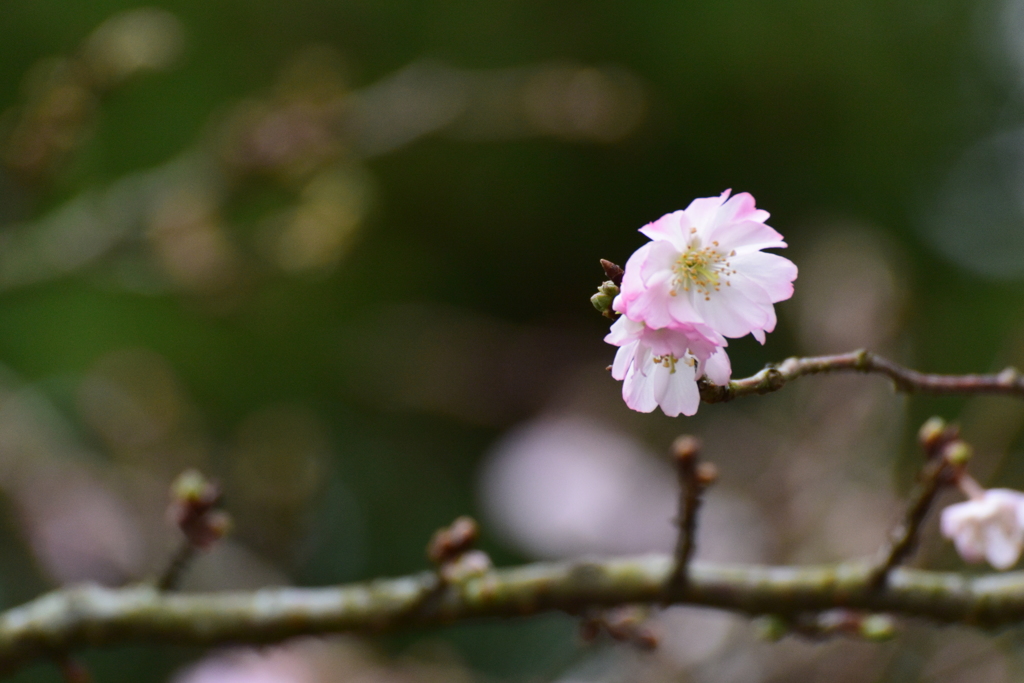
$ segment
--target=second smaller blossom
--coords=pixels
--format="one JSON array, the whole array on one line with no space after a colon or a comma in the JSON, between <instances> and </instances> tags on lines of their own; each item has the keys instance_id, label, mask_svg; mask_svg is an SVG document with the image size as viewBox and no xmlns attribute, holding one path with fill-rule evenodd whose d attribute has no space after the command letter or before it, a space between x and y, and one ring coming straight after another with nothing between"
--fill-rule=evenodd
<instances>
[{"instance_id":1,"label":"second smaller blossom","mask_svg":"<svg viewBox=\"0 0 1024 683\"><path fill-rule=\"evenodd\" d=\"M697 380L705 376L716 384L727 384L731 375L731 366L724 348L726 340L706 325L696 324L656 329L622 316L613 324L604 341L619 347L612 368L612 377L623 382L623 398L629 407L640 412L652 412L658 405L667 416L694 415L699 407L700 397Z\"/></svg>"}]
</instances>

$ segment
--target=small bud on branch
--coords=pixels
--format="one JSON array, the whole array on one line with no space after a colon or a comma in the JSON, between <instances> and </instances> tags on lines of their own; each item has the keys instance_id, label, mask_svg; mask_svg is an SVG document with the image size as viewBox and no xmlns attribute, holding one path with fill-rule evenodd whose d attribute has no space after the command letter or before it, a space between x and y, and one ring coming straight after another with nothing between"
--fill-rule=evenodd
<instances>
[{"instance_id":1,"label":"small bud on branch","mask_svg":"<svg viewBox=\"0 0 1024 683\"><path fill-rule=\"evenodd\" d=\"M604 271L606 277L613 285L617 287L621 286L624 273L624 269L616 264L610 261L604 259L600 259L600 263Z\"/></svg>"},{"instance_id":2,"label":"small bud on branch","mask_svg":"<svg viewBox=\"0 0 1024 683\"><path fill-rule=\"evenodd\" d=\"M580 626L580 634L585 642L594 642L602 632L607 633L613 640L631 644L642 650L648 651L656 649L659 643L659 637L648 621L649 608L633 605L624 606L591 614L582 620Z\"/></svg>"},{"instance_id":3,"label":"small bud on branch","mask_svg":"<svg viewBox=\"0 0 1024 683\"><path fill-rule=\"evenodd\" d=\"M187 470L177 477L171 486L171 501L167 510L167 518L184 533L186 539L157 582L158 587L164 590L173 589L178 583L182 574L198 550L207 550L229 533L232 523L230 516L218 507L222 500L222 493L218 485L208 480L198 470Z\"/></svg>"},{"instance_id":4,"label":"small bud on branch","mask_svg":"<svg viewBox=\"0 0 1024 683\"><path fill-rule=\"evenodd\" d=\"M460 516L451 525L435 532L427 548L428 559L437 566L438 575L443 585L449 583L459 583L473 577L483 575L493 568L490 558L485 552L474 549L479 536L479 527L475 520L467 516Z\"/></svg>"},{"instance_id":5,"label":"small bud on branch","mask_svg":"<svg viewBox=\"0 0 1024 683\"><path fill-rule=\"evenodd\" d=\"M460 516L449 527L443 528L435 532L428 545L427 552L428 559L433 563L440 564L456 558L474 546L479 536L479 527L475 520L467 516Z\"/></svg>"}]
</instances>

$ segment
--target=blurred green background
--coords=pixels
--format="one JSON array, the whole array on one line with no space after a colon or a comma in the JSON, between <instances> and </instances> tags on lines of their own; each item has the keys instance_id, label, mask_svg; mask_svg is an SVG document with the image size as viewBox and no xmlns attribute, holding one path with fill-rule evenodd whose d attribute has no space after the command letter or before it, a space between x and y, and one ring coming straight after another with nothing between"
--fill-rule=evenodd
<instances>
[{"instance_id":1,"label":"blurred green background","mask_svg":"<svg viewBox=\"0 0 1024 683\"><path fill-rule=\"evenodd\" d=\"M725 188L753 193L801 268L794 299L779 305L780 326L763 348L747 338L728 347L737 377L794 353L826 353L866 346L925 371L981 373L1024 361L1024 4L1017 0L594 2L181 1L152 5L6 0L0 10L0 483L6 503L0 557L0 604L8 608L64 581L135 581L159 572L178 539L162 517L167 485L184 468L197 466L222 481L237 528L231 540L192 567L186 589L319 584L419 571L431 532L466 512L484 521L483 546L499 564L577 553L664 549L672 510L641 502L665 493L663 451L678 432L699 433L725 474L705 556L771 562L825 561L869 552L881 538L917 465L910 435L930 413L959 420L979 451L977 475L987 482L1024 487L1019 442L1024 412L1005 400L897 398L876 378L813 379L761 400L705 407L692 420L630 414L606 372L614 351L601 341L607 326L586 301L602 278L599 257L622 263L643 241L637 227ZM85 654L97 680L263 681L378 680L856 680L1009 680L1020 668L1014 631L997 639L915 627L890 645L759 643L747 621L682 613L667 621L664 654L643 656L622 646L580 644L569 616L477 624L366 643L319 641L265 653L216 653L197 669L183 668L207 654L170 648L133 648ZM935 540L919 561L960 567ZM39 664L16 680L57 680L56 669ZM701 649L675 633L719 633ZM579 483L565 498L534 483ZM620 472L646 472L627 487Z\"/></svg>"}]
</instances>

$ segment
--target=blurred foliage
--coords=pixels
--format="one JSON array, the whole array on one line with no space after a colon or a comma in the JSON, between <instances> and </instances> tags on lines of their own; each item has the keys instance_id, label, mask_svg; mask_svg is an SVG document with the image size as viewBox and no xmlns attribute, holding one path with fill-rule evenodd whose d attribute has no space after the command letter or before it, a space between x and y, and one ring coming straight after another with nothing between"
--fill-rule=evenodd
<instances>
[{"instance_id":1,"label":"blurred foliage","mask_svg":"<svg viewBox=\"0 0 1024 683\"><path fill-rule=\"evenodd\" d=\"M714 428L713 416L727 410L754 416L754 406L707 407L692 422L626 415L602 369L613 356L587 298L602 278L599 257L622 263L642 241L636 227L726 187L752 192L790 243L797 265L817 263L822 283L842 270L824 256L846 254L853 290L823 289L815 309L852 310L873 295L890 325L867 341L917 368L942 372L985 371L1024 361L1021 277L972 267L1003 243L963 221L964 240L979 252L968 260L945 251L932 226L965 152L996 133L1020 127L1022 69L1006 36L1017 4L947 0L558 2L176 1L137 13L132 3L6 0L0 25L0 361L0 426L23 431L0 437L0 482L12 521L1 534L0 601L8 607L53 582L83 578L131 580L156 571L173 537L162 525L160 496L178 470L199 465L222 480L237 527L235 552L212 577L246 567L239 584L336 582L423 569L423 547L433 530L477 509L477 465L502 432L576 393L593 412L663 450L677 432ZM455 644L453 657L494 678L554 680L579 652L569 619L551 618L427 634ZM39 497L67 494L46 468L56 461L82 486L84 499L118 520L119 499L138 521L138 547L107 540L120 565L76 573L38 525L61 510L36 504ZM965 421L967 439L989 440L989 473L1020 487L1019 412L961 400L913 398L905 409L911 425L936 412ZM833 351L826 327L814 328L800 310L801 278L795 300L779 305L781 326L763 349L744 339L729 346L737 375L789 354ZM162 679L186 655L134 650L88 655L99 681ZM903 479L916 465L896 426L881 463L904 457ZM502 563L526 556L485 529L483 544ZM389 641L392 653L415 649L419 634ZM37 666L17 680L53 680L53 671ZM876 297L855 276L866 274L885 285ZM25 404L44 426L34 430L15 408ZM892 661L877 680L907 679ZM827 241L847 230L853 243Z\"/></svg>"}]
</instances>

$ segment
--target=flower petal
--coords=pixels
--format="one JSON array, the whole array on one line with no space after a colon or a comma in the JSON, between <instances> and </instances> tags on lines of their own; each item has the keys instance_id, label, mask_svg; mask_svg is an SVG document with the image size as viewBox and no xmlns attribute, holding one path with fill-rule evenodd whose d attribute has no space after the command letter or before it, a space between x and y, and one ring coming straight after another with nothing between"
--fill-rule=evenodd
<instances>
[{"instance_id":1,"label":"flower petal","mask_svg":"<svg viewBox=\"0 0 1024 683\"><path fill-rule=\"evenodd\" d=\"M691 300L695 308L707 324L723 336L733 338L741 337L755 330L764 330L771 319L767 311L771 306L770 296L758 285L741 274L732 274L730 278L730 286L723 286L717 291L712 292L706 297L691 292Z\"/></svg>"},{"instance_id":2,"label":"flower petal","mask_svg":"<svg viewBox=\"0 0 1024 683\"><path fill-rule=\"evenodd\" d=\"M633 364L639 342L635 341L620 347L616 353L611 372L613 378L620 381L625 380Z\"/></svg>"},{"instance_id":3,"label":"flower petal","mask_svg":"<svg viewBox=\"0 0 1024 683\"><path fill-rule=\"evenodd\" d=\"M692 223L703 236L715 226L719 209L725 202L732 190L726 190L721 196L694 199L684 211Z\"/></svg>"},{"instance_id":4,"label":"flower petal","mask_svg":"<svg viewBox=\"0 0 1024 683\"><path fill-rule=\"evenodd\" d=\"M636 322L622 315L610 327L609 332L604 339L605 342L620 347L640 339L647 327L641 322Z\"/></svg>"},{"instance_id":5,"label":"flower petal","mask_svg":"<svg viewBox=\"0 0 1024 683\"><path fill-rule=\"evenodd\" d=\"M669 354L681 359L689 353L701 360L705 359L721 346L727 343L725 339L703 324L694 325L681 325L658 329L647 328L641 338L643 343L651 346L653 353L658 356Z\"/></svg>"},{"instance_id":6,"label":"flower petal","mask_svg":"<svg viewBox=\"0 0 1024 683\"><path fill-rule=\"evenodd\" d=\"M654 386L651 376L654 366L649 347L638 344L630 370L626 375L623 384L623 397L626 403L631 409L647 413L652 412L657 405L654 393Z\"/></svg>"},{"instance_id":7,"label":"flower petal","mask_svg":"<svg viewBox=\"0 0 1024 683\"><path fill-rule=\"evenodd\" d=\"M985 545L985 556L991 566L997 570L1004 571L1014 566L1020 558L1024 539L1015 538L1013 534L1006 533L1010 530L993 525L988 525L984 527Z\"/></svg>"},{"instance_id":8,"label":"flower petal","mask_svg":"<svg viewBox=\"0 0 1024 683\"><path fill-rule=\"evenodd\" d=\"M680 250L667 241L655 241L645 245L647 249L646 256L640 269L640 275L642 283L649 286L649 282L654 278L661 275L664 271L672 272L676 262L681 255Z\"/></svg>"},{"instance_id":9,"label":"flower petal","mask_svg":"<svg viewBox=\"0 0 1024 683\"><path fill-rule=\"evenodd\" d=\"M705 243L718 242L725 251L735 251L739 254L769 248L782 248L787 246L781 235L772 228L764 223L748 220L735 223L723 223L707 233Z\"/></svg>"},{"instance_id":10,"label":"flower petal","mask_svg":"<svg viewBox=\"0 0 1024 683\"><path fill-rule=\"evenodd\" d=\"M650 327L657 328L668 327L675 322L665 302L674 298L671 294L671 280L673 276L671 271L662 271L654 274L643 290L634 299L623 306L620 312L634 320L642 321Z\"/></svg>"},{"instance_id":11,"label":"flower petal","mask_svg":"<svg viewBox=\"0 0 1024 683\"><path fill-rule=\"evenodd\" d=\"M630 256L625 267L619 294L613 303L614 311L624 312L629 303L637 298L645 288L641 273L645 261L653 243L649 243L642 246Z\"/></svg>"},{"instance_id":12,"label":"flower petal","mask_svg":"<svg viewBox=\"0 0 1024 683\"><path fill-rule=\"evenodd\" d=\"M641 228L640 232L652 240L661 241L666 241L674 246L678 252L686 248L690 229L692 224L690 218L682 211L677 211L665 215Z\"/></svg>"},{"instance_id":13,"label":"flower petal","mask_svg":"<svg viewBox=\"0 0 1024 683\"><path fill-rule=\"evenodd\" d=\"M666 416L675 417L681 413L688 416L694 415L697 411L700 401L699 391L696 382L694 367L681 358L677 361L674 372L668 368L658 367L654 375L654 395Z\"/></svg>"},{"instance_id":14,"label":"flower petal","mask_svg":"<svg viewBox=\"0 0 1024 683\"><path fill-rule=\"evenodd\" d=\"M693 298L685 292L676 292L675 296L670 293L667 302L668 314L673 324L684 325L705 325L706 321L702 314L695 308Z\"/></svg>"},{"instance_id":15,"label":"flower petal","mask_svg":"<svg viewBox=\"0 0 1024 683\"><path fill-rule=\"evenodd\" d=\"M722 386L727 385L731 378L731 364L727 353L722 347L715 352L702 364L703 375L710 381L716 385Z\"/></svg>"},{"instance_id":16,"label":"flower petal","mask_svg":"<svg viewBox=\"0 0 1024 683\"><path fill-rule=\"evenodd\" d=\"M940 520L940 530L943 535L953 541L959 555L967 562L974 563L982 561L985 557L985 540L980 531L975 512L976 501L969 501L962 503L954 504L943 509Z\"/></svg>"},{"instance_id":17,"label":"flower petal","mask_svg":"<svg viewBox=\"0 0 1024 683\"><path fill-rule=\"evenodd\" d=\"M1005 570L1015 565L1019 560L1024 544L1024 494L1008 489L989 489L977 498L950 506L943 510L940 521L940 529L943 535L952 540L962 558L969 562L976 562L986 559L996 569Z\"/></svg>"},{"instance_id":18,"label":"flower petal","mask_svg":"<svg viewBox=\"0 0 1024 683\"><path fill-rule=\"evenodd\" d=\"M671 297L673 274L672 266L680 253L668 242L659 241L649 243L637 251L629 260L626 267L620 294L613 303L613 308L634 320L642 321L653 327L659 328L669 326L673 321L668 310L667 302Z\"/></svg>"},{"instance_id":19,"label":"flower petal","mask_svg":"<svg viewBox=\"0 0 1024 683\"><path fill-rule=\"evenodd\" d=\"M792 261L776 254L753 251L729 258L731 267L760 285L769 295L773 303L789 299L793 293L793 281L797 278L798 270L796 266Z\"/></svg>"},{"instance_id":20,"label":"flower petal","mask_svg":"<svg viewBox=\"0 0 1024 683\"><path fill-rule=\"evenodd\" d=\"M771 216L767 211L756 209L755 201L752 195L744 192L733 196L720 208L718 218L721 223L732 223L750 220L763 223Z\"/></svg>"}]
</instances>

